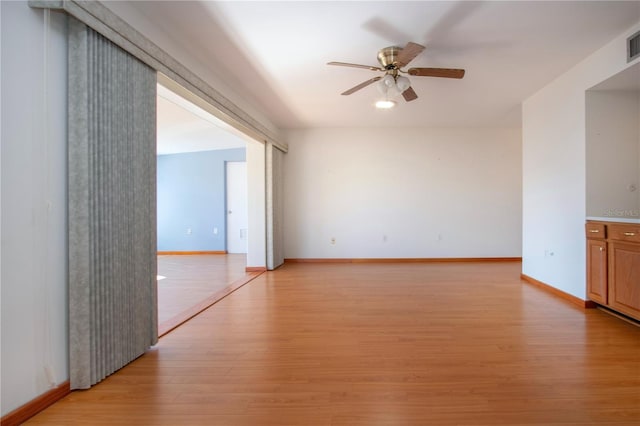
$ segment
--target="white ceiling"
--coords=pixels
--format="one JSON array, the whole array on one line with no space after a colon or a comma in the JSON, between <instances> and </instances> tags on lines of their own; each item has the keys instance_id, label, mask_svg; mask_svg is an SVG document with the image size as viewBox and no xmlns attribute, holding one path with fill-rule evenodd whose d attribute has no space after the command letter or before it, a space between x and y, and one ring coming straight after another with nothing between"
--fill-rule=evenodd
<instances>
[{"instance_id":1,"label":"white ceiling","mask_svg":"<svg viewBox=\"0 0 640 426\"><path fill-rule=\"evenodd\" d=\"M206 111L158 84L157 109L157 155L162 155L225 149L246 148L246 142L240 137L226 124Z\"/></svg>"},{"instance_id":2,"label":"white ceiling","mask_svg":"<svg viewBox=\"0 0 640 426\"><path fill-rule=\"evenodd\" d=\"M166 28L172 38L211 69L246 99L260 107L275 124L281 128L365 126L519 126L521 102L594 51L640 20L640 1L525 2L517 1L479 2L392 1L358 2L297 1L281 2L170 2L134 2L134 7L156 24ZM410 40L428 47L410 66L464 68L467 74L462 80L422 77L409 77L420 99L409 103L402 102L392 111L377 111L372 105L378 94L374 84L350 96L340 96L341 92L376 75L370 70L326 66L330 60L377 66L376 53L380 48L391 45L403 46Z\"/></svg>"}]
</instances>

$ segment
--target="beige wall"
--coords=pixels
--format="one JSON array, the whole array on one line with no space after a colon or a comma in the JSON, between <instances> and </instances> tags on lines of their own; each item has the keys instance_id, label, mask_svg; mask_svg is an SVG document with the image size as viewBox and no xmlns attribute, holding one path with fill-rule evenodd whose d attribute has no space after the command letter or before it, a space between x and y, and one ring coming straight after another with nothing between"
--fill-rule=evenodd
<instances>
[{"instance_id":1,"label":"beige wall","mask_svg":"<svg viewBox=\"0 0 640 426\"><path fill-rule=\"evenodd\" d=\"M288 132L289 153L285 157L285 258L393 258L470 257L520 257L521 239L521 144L520 129L454 129L386 128L382 129L313 129Z\"/></svg>"}]
</instances>

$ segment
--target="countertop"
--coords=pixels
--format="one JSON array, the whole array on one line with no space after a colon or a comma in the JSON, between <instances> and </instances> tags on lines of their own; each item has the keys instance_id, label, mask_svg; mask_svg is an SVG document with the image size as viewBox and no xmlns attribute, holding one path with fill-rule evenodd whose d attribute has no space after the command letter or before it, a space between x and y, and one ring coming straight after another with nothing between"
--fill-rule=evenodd
<instances>
[{"instance_id":1,"label":"countertop","mask_svg":"<svg viewBox=\"0 0 640 426\"><path fill-rule=\"evenodd\" d=\"M635 218L613 217L593 217L591 216L586 218L586 220L600 221L609 222L627 223L636 224L640 224L640 218Z\"/></svg>"}]
</instances>

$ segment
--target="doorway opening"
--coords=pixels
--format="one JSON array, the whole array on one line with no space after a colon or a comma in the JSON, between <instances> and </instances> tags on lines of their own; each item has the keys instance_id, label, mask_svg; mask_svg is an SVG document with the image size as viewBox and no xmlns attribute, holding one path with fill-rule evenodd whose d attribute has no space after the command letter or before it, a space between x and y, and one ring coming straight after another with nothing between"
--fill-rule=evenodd
<instances>
[{"instance_id":1,"label":"doorway opening","mask_svg":"<svg viewBox=\"0 0 640 426\"><path fill-rule=\"evenodd\" d=\"M248 241L249 228L248 223L247 144L257 143L231 127L204 109L159 82L157 89L157 185L158 249L158 313L159 335L163 335L260 274L247 271ZM231 167L234 172L230 187L228 173ZM230 230L234 233L233 238L228 235Z\"/></svg>"}]
</instances>

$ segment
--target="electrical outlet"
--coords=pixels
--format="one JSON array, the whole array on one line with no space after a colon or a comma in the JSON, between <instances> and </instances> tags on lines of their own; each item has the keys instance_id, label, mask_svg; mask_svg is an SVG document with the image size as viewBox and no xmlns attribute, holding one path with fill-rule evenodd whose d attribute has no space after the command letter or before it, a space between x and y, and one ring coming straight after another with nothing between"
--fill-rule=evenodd
<instances>
[{"instance_id":1,"label":"electrical outlet","mask_svg":"<svg viewBox=\"0 0 640 426\"><path fill-rule=\"evenodd\" d=\"M192 233L192 229L191 228L187 228L186 230L186 234L189 235L193 234Z\"/></svg>"},{"instance_id":2,"label":"electrical outlet","mask_svg":"<svg viewBox=\"0 0 640 426\"><path fill-rule=\"evenodd\" d=\"M50 386L52 387L56 385L55 376L52 367L49 365L45 365L44 370L46 378Z\"/></svg>"}]
</instances>

